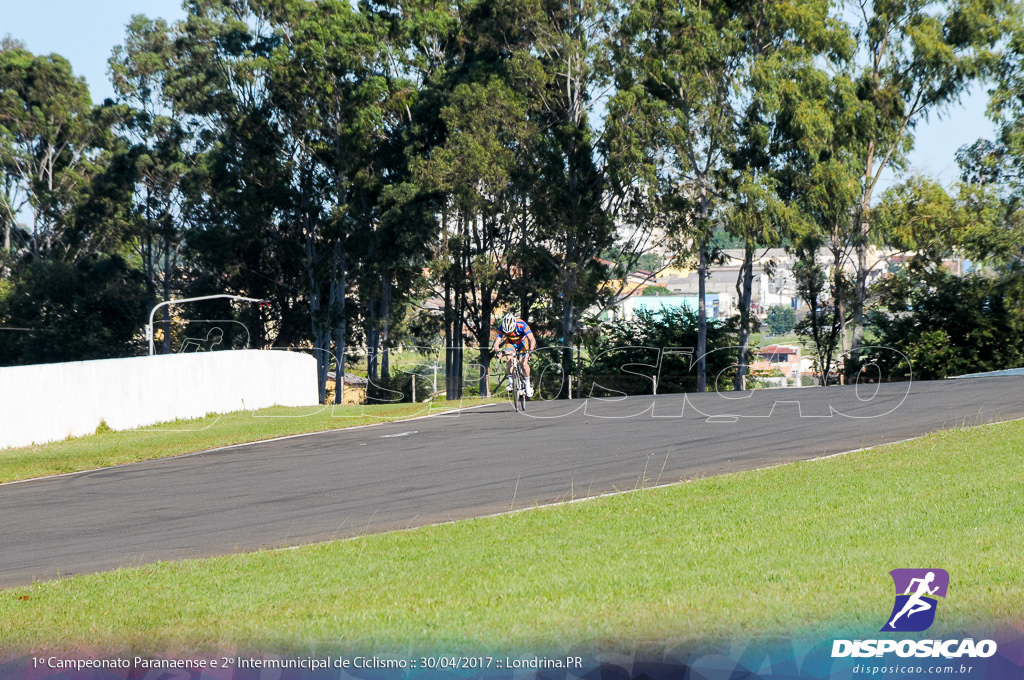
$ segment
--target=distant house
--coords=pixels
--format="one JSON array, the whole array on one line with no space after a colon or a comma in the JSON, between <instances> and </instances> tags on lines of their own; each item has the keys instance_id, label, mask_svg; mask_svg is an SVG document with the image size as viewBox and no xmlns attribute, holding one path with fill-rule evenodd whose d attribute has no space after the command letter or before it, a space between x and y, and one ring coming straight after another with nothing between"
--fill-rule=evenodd
<instances>
[{"instance_id":1,"label":"distant house","mask_svg":"<svg viewBox=\"0 0 1024 680\"><path fill-rule=\"evenodd\" d=\"M635 317L637 312L643 310L652 313L655 317L667 311L684 308L694 312L698 310L699 297L695 295L662 295L652 296L634 295L623 300L615 307L610 310L607 315L610 320L621 320L630 321ZM728 296L715 293L705 295L705 313L708 318L716 318L727 315L732 312L732 299Z\"/></svg>"},{"instance_id":2,"label":"distant house","mask_svg":"<svg viewBox=\"0 0 1024 680\"><path fill-rule=\"evenodd\" d=\"M795 386L800 386L800 376L812 371L812 361L810 357L803 357L799 347L790 345L783 345L773 344L757 350L756 359L750 363L751 372L766 375L776 369L783 374L771 380L777 381L779 386L783 386L793 379Z\"/></svg>"},{"instance_id":3,"label":"distant house","mask_svg":"<svg viewBox=\"0 0 1024 680\"><path fill-rule=\"evenodd\" d=\"M795 371L800 371L800 348L793 345L769 345L758 350L758 356L750 367L756 371L769 371L773 369L780 369L784 375L789 376Z\"/></svg>"},{"instance_id":4,"label":"distant house","mask_svg":"<svg viewBox=\"0 0 1024 680\"><path fill-rule=\"evenodd\" d=\"M343 377L344 391L344 398L343 403L348 404L360 404L365 402L368 381L366 378L350 373L346 372ZM334 393L336 382L336 372L329 371L327 377L327 396L326 403L330 404L334 404Z\"/></svg>"},{"instance_id":5,"label":"distant house","mask_svg":"<svg viewBox=\"0 0 1024 680\"><path fill-rule=\"evenodd\" d=\"M606 320L632 320L637 309L649 309L655 312L662 308L685 307L695 311L701 283L696 270L676 264L656 271L638 270L630 273L624 279L611 282L605 289L622 298L601 316ZM800 296L794 271L797 263L796 255L780 248L760 249L752 260L751 312L763 319L772 306L787 306L800 314L805 313L805 304ZM709 265L704 284L708 317L727 318L735 313L739 305L737 287L745 252L738 249L727 249L722 251L724 262ZM888 275L890 262L899 263L900 259L892 254L875 249L869 253L868 261L875 262L867 276L869 284ZM671 294L637 302L637 297L651 284L667 288ZM823 247L814 257L830 276L833 265L833 254ZM844 265L849 268L854 265L849 262Z\"/></svg>"},{"instance_id":6,"label":"distant house","mask_svg":"<svg viewBox=\"0 0 1024 680\"><path fill-rule=\"evenodd\" d=\"M627 275L626 277L628 281L641 284L652 285L656 281L656 277L655 273L645 270L637 270Z\"/></svg>"}]
</instances>

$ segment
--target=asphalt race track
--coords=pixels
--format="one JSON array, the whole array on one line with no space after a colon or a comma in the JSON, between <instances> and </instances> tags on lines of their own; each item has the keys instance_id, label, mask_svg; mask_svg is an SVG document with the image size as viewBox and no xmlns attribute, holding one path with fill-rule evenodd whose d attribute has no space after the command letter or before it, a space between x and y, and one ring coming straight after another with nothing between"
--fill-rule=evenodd
<instances>
[{"instance_id":1,"label":"asphalt race track","mask_svg":"<svg viewBox=\"0 0 1024 680\"><path fill-rule=\"evenodd\" d=\"M1024 375L946 381L840 387L542 402L529 402L527 415L515 414L511 403L409 421L290 438L216 450L180 457L0 486L0 587L158 561L287 546L478 516L593 495L812 458L909 438L942 429L1024 417Z\"/></svg>"}]
</instances>

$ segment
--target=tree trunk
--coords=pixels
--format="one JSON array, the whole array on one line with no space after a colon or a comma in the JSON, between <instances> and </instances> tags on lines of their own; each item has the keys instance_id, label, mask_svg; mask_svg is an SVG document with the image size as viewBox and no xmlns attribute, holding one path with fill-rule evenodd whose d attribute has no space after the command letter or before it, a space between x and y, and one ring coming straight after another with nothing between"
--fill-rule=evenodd
<instances>
[{"instance_id":1,"label":"tree trunk","mask_svg":"<svg viewBox=\"0 0 1024 680\"><path fill-rule=\"evenodd\" d=\"M381 360L380 364L381 378L381 384L385 389L390 388L390 377L389 346L388 344L391 294L390 273L385 273L381 282L380 327L380 352Z\"/></svg>"},{"instance_id":2,"label":"tree trunk","mask_svg":"<svg viewBox=\"0 0 1024 680\"><path fill-rule=\"evenodd\" d=\"M373 385L379 385L379 366L378 362L379 358L379 336L378 313L378 303L376 299L371 299L368 304L366 326L368 374L368 380Z\"/></svg>"},{"instance_id":3,"label":"tree trunk","mask_svg":"<svg viewBox=\"0 0 1024 680\"><path fill-rule=\"evenodd\" d=\"M862 344L864 311L867 299L868 253L871 217L871 202L873 193L875 166L875 142L871 141L868 146L864 180L864 188L859 212L855 226L857 242L857 261L852 314L852 335L849 339L850 361L846 364L854 371L858 370L860 348ZM843 322L843 350L847 349L846 342L845 316ZM884 167L886 158L884 154L879 167ZM875 88L878 88L876 69L875 76Z\"/></svg>"},{"instance_id":4,"label":"tree trunk","mask_svg":"<svg viewBox=\"0 0 1024 680\"><path fill-rule=\"evenodd\" d=\"M737 371L734 386L735 390L746 390L746 377L748 373L748 363L747 359L751 329L751 306L753 279L753 257L754 245L749 239L746 244L743 261L737 283L737 291L739 296L740 308L739 351L737 361Z\"/></svg>"},{"instance_id":5,"label":"tree trunk","mask_svg":"<svg viewBox=\"0 0 1024 680\"><path fill-rule=\"evenodd\" d=\"M452 351L453 346L452 327L452 319L453 315L451 295L451 286L446 275L444 283L444 302L443 315L444 337L445 371L445 384L446 400L452 389L453 360Z\"/></svg>"},{"instance_id":6,"label":"tree trunk","mask_svg":"<svg viewBox=\"0 0 1024 680\"><path fill-rule=\"evenodd\" d=\"M492 359L491 352L490 322L493 312L493 298L490 289L484 289L482 293L481 312L478 322L478 329L477 338L479 346L479 395L486 397L490 396L489 378L490 364Z\"/></svg>"},{"instance_id":7,"label":"tree trunk","mask_svg":"<svg viewBox=\"0 0 1024 680\"><path fill-rule=\"evenodd\" d=\"M324 337L322 318L322 298L320 289L316 282L311 259L309 266L310 288L310 312L314 354L317 364L317 375L318 403L326 404L326 385L329 362L325 350L330 340ZM315 246L307 241L307 255L313 255L317 251Z\"/></svg>"},{"instance_id":8,"label":"tree trunk","mask_svg":"<svg viewBox=\"0 0 1024 680\"><path fill-rule=\"evenodd\" d=\"M464 301L461 292L457 290L454 302L454 315L451 334L453 342L452 353L451 388L447 398L454 400L461 399L463 395L464 361L464 340L462 330L464 315Z\"/></svg>"},{"instance_id":9,"label":"tree trunk","mask_svg":"<svg viewBox=\"0 0 1024 680\"><path fill-rule=\"evenodd\" d=\"M335 341L336 361L335 394L335 404L340 405L344 404L344 378L346 370L346 338L347 322L343 316L336 327L336 337Z\"/></svg>"},{"instance_id":10,"label":"tree trunk","mask_svg":"<svg viewBox=\"0 0 1024 680\"><path fill-rule=\"evenodd\" d=\"M697 369L697 391L702 393L707 391L706 370L707 324L705 294L706 296L706 281L708 265L707 250L707 240L703 236L699 248L698 281L698 324Z\"/></svg>"},{"instance_id":11,"label":"tree trunk","mask_svg":"<svg viewBox=\"0 0 1024 680\"><path fill-rule=\"evenodd\" d=\"M163 301L165 302L171 300L170 281L170 277L167 272L170 270L170 264L169 247L165 244L164 256ZM166 354L170 353L170 344L171 340L170 335L171 326L170 305L164 307L164 320L163 322L164 330L162 346L162 353Z\"/></svg>"},{"instance_id":12,"label":"tree trunk","mask_svg":"<svg viewBox=\"0 0 1024 680\"><path fill-rule=\"evenodd\" d=\"M462 398L463 373L463 343L462 328L464 316L463 296L459 287L446 284L446 320L445 324L446 346L446 400L456 400Z\"/></svg>"},{"instance_id":13,"label":"tree trunk","mask_svg":"<svg viewBox=\"0 0 1024 680\"><path fill-rule=\"evenodd\" d=\"M573 375L574 364L573 359L572 340L575 330L573 327L573 315L574 311L572 301L566 302L562 323L563 328L562 367L562 377L569 377ZM559 395L559 399L572 398L571 389L571 380L563 380Z\"/></svg>"},{"instance_id":14,"label":"tree trunk","mask_svg":"<svg viewBox=\"0 0 1024 680\"><path fill-rule=\"evenodd\" d=\"M338 314L335 326L335 361L336 365L335 388L335 404L344 404L344 386L347 322L347 315L345 307L345 298L347 282L347 260L341 253L341 245L337 242L335 250L335 259L338 272L338 297L335 301L335 307Z\"/></svg>"}]
</instances>

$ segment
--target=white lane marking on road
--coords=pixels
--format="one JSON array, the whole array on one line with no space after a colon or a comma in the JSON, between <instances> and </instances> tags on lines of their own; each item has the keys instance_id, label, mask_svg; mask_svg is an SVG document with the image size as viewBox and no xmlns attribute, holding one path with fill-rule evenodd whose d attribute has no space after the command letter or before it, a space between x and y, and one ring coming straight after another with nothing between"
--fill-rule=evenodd
<instances>
[{"instance_id":1,"label":"white lane marking on road","mask_svg":"<svg viewBox=\"0 0 1024 680\"><path fill-rule=\"evenodd\" d=\"M28 484L56 478L78 476L94 472L110 470L136 465L202 456L212 453L261 444L271 443L326 434L332 434L347 431L352 431L383 426L395 422L410 422L423 419L445 417L457 417L462 411L470 411L495 406L497 403L487 403L468 407L448 410L423 416L357 426L289 435L268 439L229 445L183 454L176 454L154 459L125 463L117 465L94 468L6 482L0 482L0 486L19 484Z\"/></svg>"},{"instance_id":2,"label":"white lane marking on road","mask_svg":"<svg viewBox=\"0 0 1024 680\"><path fill-rule=\"evenodd\" d=\"M407 431L405 432L397 433L395 434L383 435L379 438L392 438L403 437L411 435L418 433L418 431Z\"/></svg>"}]
</instances>

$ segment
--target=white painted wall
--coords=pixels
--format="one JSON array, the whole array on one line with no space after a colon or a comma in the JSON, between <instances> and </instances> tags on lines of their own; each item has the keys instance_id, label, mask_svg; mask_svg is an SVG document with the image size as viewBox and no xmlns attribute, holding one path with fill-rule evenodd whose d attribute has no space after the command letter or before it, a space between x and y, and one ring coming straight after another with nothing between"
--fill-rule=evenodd
<instances>
[{"instance_id":1,"label":"white painted wall","mask_svg":"<svg viewBox=\"0 0 1024 680\"><path fill-rule=\"evenodd\" d=\"M163 422L272 406L308 406L318 404L315 358L302 352L243 350L190 353L0 368L0 449L93 434L102 419L114 430L131 429Z\"/></svg>"}]
</instances>

